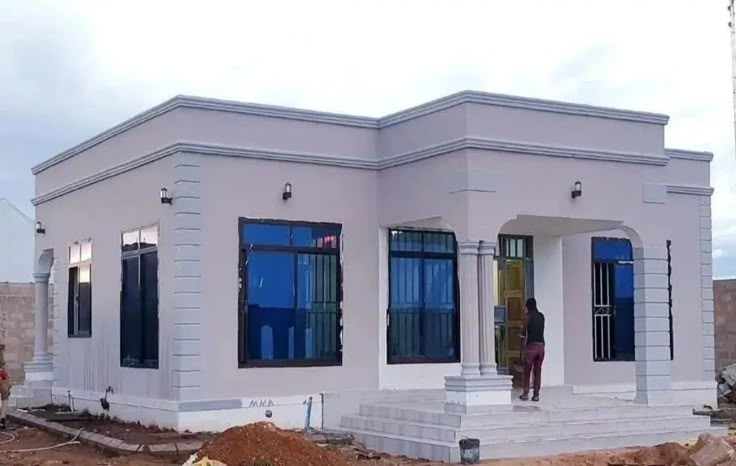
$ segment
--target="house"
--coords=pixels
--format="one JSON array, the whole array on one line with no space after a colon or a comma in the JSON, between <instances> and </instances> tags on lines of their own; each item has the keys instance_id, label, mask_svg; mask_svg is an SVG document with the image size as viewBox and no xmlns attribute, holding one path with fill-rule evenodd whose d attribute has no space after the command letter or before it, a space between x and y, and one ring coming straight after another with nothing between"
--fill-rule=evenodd
<instances>
[{"instance_id":1,"label":"house","mask_svg":"<svg viewBox=\"0 0 736 466\"><path fill-rule=\"evenodd\" d=\"M31 378L48 382L55 402L74 397L76 407L98 410L100 397L108 396L114 416L181 429L217 429L261 418L290 426L333 425L362 402L390 395L412 399L441 396L447 413L460 416L510 408L521 355L520 334L526 298L535 297L546 317L546 356L543 372L543 394L561 390L644 407L715 404L713 308L709 169L710 153L664 148L666 115L476 92L461 92L378 119L185 96L176 97L34 167L36 218L46 231L36 237L36 294L44 295L46 277L53 268L58 283L54 301L57 333L53 350L38 344ZM49 313L39 298L39 322ZM440 459L457 457L443 450Z\"/></svg>"},{"instance_id":2,"label":"house","mask_svg":"<svg viewBox=\"0 0 736 466\"><path fill-rule=\"evenodd\" d=\"M0 282L21 283L29 283L33 281L34 233L34 227L33 220L5 198L0 198Z\"/></svg>"}]
</instances>

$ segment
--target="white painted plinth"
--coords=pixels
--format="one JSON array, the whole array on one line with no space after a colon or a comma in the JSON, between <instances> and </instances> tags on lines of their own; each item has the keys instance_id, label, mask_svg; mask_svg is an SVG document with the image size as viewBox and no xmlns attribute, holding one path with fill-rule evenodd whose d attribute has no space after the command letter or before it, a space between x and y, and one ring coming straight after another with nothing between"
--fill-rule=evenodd
<instances>
[{"instance_id":1,"label":"white painted plinth","mask_svg":"<svg viewBox=\"0 0 736 466\"><path fill-rule=\"evenodd\" d=\"M453 376L445 378L445 411L449 413L456 413L463 414L493 412L506 409L511 410L512 394L511 376L494 375L468 376Z\"/></svg>"}]
</instances>

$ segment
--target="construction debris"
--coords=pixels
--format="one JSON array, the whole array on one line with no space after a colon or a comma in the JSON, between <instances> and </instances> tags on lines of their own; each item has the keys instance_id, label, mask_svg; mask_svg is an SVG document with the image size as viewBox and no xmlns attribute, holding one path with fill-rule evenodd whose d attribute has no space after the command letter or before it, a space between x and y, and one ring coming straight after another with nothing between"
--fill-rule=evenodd
<instances>
[{"instance_id":1,"label":"construction debris","mask_svg":"<svg viewBox=\"0 0 736 466\"><path fill-rule=\"evenodd\" d=\"M709 434L704 434L699 437L697 442L691 451L689 466L715 466L727 464L734 458L735 451L726 440Z\"/></svg>"},{"instance_id":2,"label":"construction debris","mask_svg":"<svg viewBox=\"0 0 736 466\"><path fill-rule=\"evenodd\" d=\"M721 371L718 377L718 387L719 397L723 400L732 403L736 403L736 364L732 364Z\"/></svg>"},{"instance_id":3,"label":"construction debris","mask_svg":"<svg viewBox=\"0 0 736 466\"><path fill-rule=\"evenodd\" d=\"M210 443L206 444L197 454L198 459L206 458L219 461L229 466L250 466L254 465L281 466L348 466L347 461L338 453L330 448L322 447L306 439L299 433L279 429L271 423L261 422L232 428L227 430Z\"/></svg>"}]
</instances>

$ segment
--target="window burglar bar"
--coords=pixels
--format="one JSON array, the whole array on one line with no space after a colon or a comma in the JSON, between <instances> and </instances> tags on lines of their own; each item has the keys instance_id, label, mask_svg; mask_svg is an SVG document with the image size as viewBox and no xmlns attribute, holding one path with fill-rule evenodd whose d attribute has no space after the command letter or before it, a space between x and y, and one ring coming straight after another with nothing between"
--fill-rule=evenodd
<instances>
[{"instance_id":1,"label":"window burglar bar","mask_svg":"<svg viewBox=\"0 0 736 466\"><path fill-rule=\"evenodd\" d=\"M614 264L595 262L593 266L594 343L594 360L607 360L613 358L613 323L615 316L615 306L613 303L613 270Z\"/></svg>"}]
</instances>

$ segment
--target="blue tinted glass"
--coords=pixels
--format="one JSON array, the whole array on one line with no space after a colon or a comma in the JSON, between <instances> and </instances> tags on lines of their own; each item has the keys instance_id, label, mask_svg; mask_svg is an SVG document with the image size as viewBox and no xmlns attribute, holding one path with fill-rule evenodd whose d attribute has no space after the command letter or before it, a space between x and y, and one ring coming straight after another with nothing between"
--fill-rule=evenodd
<instances>
[{"instance_id":1,"label":"blue tinted glass","mask_svg":"<svg viewBox=\"0 0 736 466\"><path fill-rule=\"evenodd\" d=\"M424 234L424 248L425 252L444 253L454 253L454 238L452 234L430 232Z\"/></svg>"},{"instance_id":2,"label":"blue tinted glass","mask_svg":"<svg viewBox=\"0 0 736 466\"><path fill-rule=\"evenodd\" d=\"M249 356L254 359L286 359L293 350L294 304L294 255L290 253L260 252L248 253L247 264L248 281L247 285L248 301L248 342Z\"/></svg>"},{"instance_id":3,"label":"blue tinted glass","mask_svg":"<svg viewBox=\"0 0 736 466\"><path fill-rule=\"evenodd\" d=\"M422 260L417 258L391 258L390 263L390 285L391 307L396 308L417 309L422 307L423 303L421 288L422 275L421 268Z\"/></svg>"},{"instance_id":4,"label":"blue tinted glass","mask_svg":"<svg viewBox=\"0 0 736 466\"><path fill-rule=\"evenodd\" d=\"M634 304L634 276L632 264L615 264L614 269L615 276L614 281L615 324L615 350L618 358L633 359L635 347Z\"/></svg>"},{"instance_id":5,"label":"blue tinted glass","mask_svg":"<svg viewBox=\"0 0 736 466\"><path fill-rule=\"evenodd\" d=\"M252 223L243 225L243 236L245 244L276 245L283 245L288 246L290 242L290 230L288 225L263 224L257 223Z\"/></svg>"},{"instance_id":6,"label":"blue tinted glass","mask_svg":"<svg viewBox=\"0 0 736 466\"><path fill-rule=\"evenodd\" d=\"M414 231L398 231L394 230L390 232L390 249L393 251L421 251L422 247L422 233Z\"/></svg>"},{"instance_id":7,"label":"blue tinted glass","mask_svg":"<svg viewBox=\"0 0 736 466\"><path fill-rule=\"evenodd\" d=\"M300 226L298 227L293 227L293 245L298 246L311 247L323 249L333 249L337 248L337 243L339 235L339 228L320 226Z\"/></svg>"},{"instance_id":8,"label":"blue tinted glass","mask_svg":"<svg viewBox=\"0 0 736 466\"><path fill-rule=\"evenodd\" d=\"M425 306L429 309L454 309L454 265L452 260L442 259L438 260L432 259L427 259L424 264L425 296Z\"/></svg>"},{"instance_id":9,"label":"blue tinted glass","mask_svg":"<svg viewBox=\"0 0 736 466\"><path fill-rule=\"evenodd\" d=\"M632 260L631 245L629 241L625 239L615 239L593 238L593 259L600 261L615 261L619 260L628 261Z\"/></svg>"},{"instance_id":10,"label":"blue tinted glass","mask_svg":"<svg viewBox=\"0 0 736 466\"><path fill-rule=\"evenodd\" d=\"M297 261L297 306L295 322L295 328L293 332L293 352L289 358L306 359L328 359L336 357L337 351L338 299L338 267L337 256L321 254L299 254Z\"/></svg>"}]
</instances>

